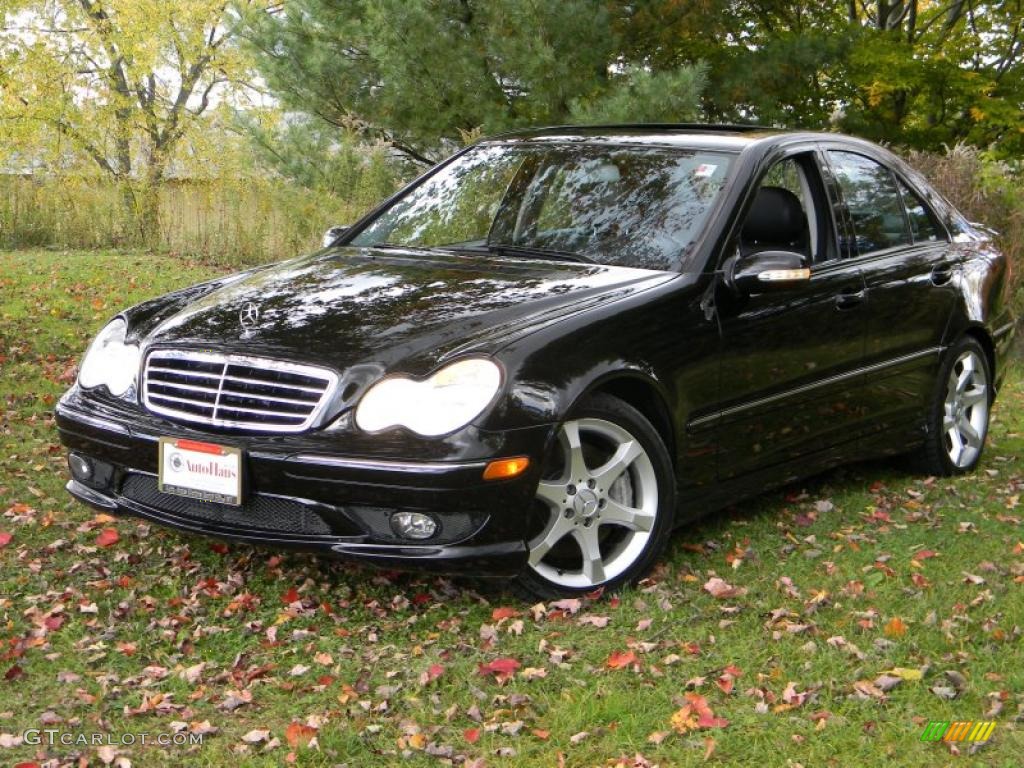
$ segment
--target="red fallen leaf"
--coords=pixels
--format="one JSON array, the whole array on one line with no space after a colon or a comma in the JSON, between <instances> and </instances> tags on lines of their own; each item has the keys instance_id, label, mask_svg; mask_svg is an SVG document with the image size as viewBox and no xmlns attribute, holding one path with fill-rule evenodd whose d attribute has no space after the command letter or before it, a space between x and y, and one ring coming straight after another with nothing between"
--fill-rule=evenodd
<instances>
[{"instance_id":1,"label":"red fallen leaf","mask_svg":"<svg viewBox=\"0 0 1024 768\"><path fill-rule=\"evenodd\" d=\"M922 550L912 555L912 559L919 561L935 557L939 554L935 551L929 550Z\"/></svg>"},{"instance_id":2,"label":"red fallen leaf","mask_svg":"<svg viewBox=\"0 0 1024 768\"><path fill-rule=\"evenodd\" d=\"M618 651L613 652L606 661L606 666L611 669L620 669L639 664L639 660L634 652L631 650L626 652Z\"/></svg>"},{"instance_id":3,"label":"red fallen leaf","mask_svg":"<svg viewBox=\"0 0 1024 768\"><path fill-rule=\"evenodd\" d=\"M470 744L475 744L479 740L481 733L480 729L476 728L469 728L464 730L463 735L464 739Z\"/></svg>"},{"instance_id":4,"label":"red fallen leaf","mask_svg":"<svg viewBox=\"0 0 1024 768\"><path fill-rule=\"evenodd\" d=\"M534 728L531 732L535 737L541 740L546 741L550 736L550 732L547 730Z\"/></svg>"},{"instance_id":5,"label":"red fallen leaf","mask_svg":"<svg viewBox=\"0 0 1024 768\"><path fill-rule=\"evenodd\" d=\"M520 668L521 664L517 660L510 658L500 658L485 664L482 663L478 665L478 674L485 676L493 674L499 682L506 680L513 675Z\"/></svg>"},{"instance_id":6,"label":"red fallen leaf","mask_svg":"<svg viewBox=\"0 0 1024 768\"><path fill-rule=\"evenodd\" d=\"M40 768L39 763L35 762L21 762L14 765L14 768Z\"/></svg>"},{"instance_id":7,"label":"red fallen leaf","mask_svg":"<svg viewBox=\"0 0 1024 768\"><path fill-rule=\"evenodd\" d=\"M96 538L97 547L108 547L116 544L119 540L119 536L118 531L114 528L104 528Z\"/></svg>"},{"instance_id":8,"label":"red fallen leaf","mask_svg":"<svg viewBox=\"0 0 1024 768\"><path fill-rule=\"evenodd\" d=\"M716 717L703 696L693 692L685 692L685 697L688 703L673 714L670 721L673 728L680 733L685 733L690 730L708 728L724 728L729 724L725 718Z\"/></svg>"},{"instance_id":9,"label":"red fallen leaf","mask_svg":"<svg viewBox=\"0 0 1024 768\"><path fill-rule=\"evenodd\" d=\"M58 631L64 623L65 617L61 615L62 616L48 616L44 621L45 628L49 631Z\"/></svg>"},{"instance_id":10,"label":"red fallen leaf","mask_svg":"<svg viewBox=\"0 0 1024 768\"><path fill-rule=\"evenodd\" d=\"M296 602L298 602L301 598L296 588L292 586L282 597L282 601L286 604L290 604Z\"/></svg>"},{"instance_id":11,"label":"red fallen leaf","mask_svg":"<svg viewBox=\"0 0 1024 768\"><path fill-rule=\"evenodd\" d=\"M444 667L442 665L434 663L421 675L420 682L425 685L439 678L444 671Z\"/></svg>"},{"instance_id":12,"label":"red fallen leaf","mask_svg":"<svg viewBox=\"0 0 1024 768\"><path fill-rule=\"evenodd\" d=\"M293 722L286 728L285 735L287 743L292 747L307 746L317 733L317 729L298 722Z\"/></svg>"},{"instance_id":13,"label":"red fallen leaf","mask_svg":"<svg viewBox=\"0 0 1024 768\"><path fill-rule=\"evenodd\" d=\"M513 608L503 606L494 609L492 612L492 620L495 622L505 619L516 618L520 616L520 612Z\"/></svg>"},{"instance_id":14,"label":"red fallen leaf","mask_svg":"<svg viewBox=\"0 0 1024 768\"><path fill-rule=\"evenodd\" d=\"M432 598L430 594L421 592L415 594L409 601L415 606L421 606L431 602Z\"/></svg>"},{"instance_id":15,"label":"red fallen leaf","mask_svg":"<svg viewBox=\"0 0 1024 768\"><path fill-rule=\"evenodd\" d=\"M5 680L12 681L25 676L23 668L18 665L14 665L6 671L4 676Z\"/></svg>"},{"instance_id":16,"label":"red fallen leaf","mask_svg":"<svg viewBox=\"0 0 1024 768\"><path fill-rule=\"evenodd\" d=\"M726 694L730 694L734 686L734 681L731 677L723 676L716 679L716 685Z\"/></svg>"},{"instance_id":17,"label":"red fallen leaf","mask_svg":"<svg viewBox=\"0 0 1024 768\"><path fill-rule=\"evenodd\" d=\"M213 542L209 544L209 548L214 552L222 555L227 554L230 550L229 546L225 543L221 542Z\"/></svg>"},{"instance_id":18,"label":"red fallen leaf","mask_svg":"<svg viewBox=\"0 0 1024 768\"><path fill-rule=\"evenodd\" d=\"M317 683L318 685L327 686L331 685L334 681L334 677L330 675L322 675L318 678Z\"/></svg>"},{"instance_id":19,"label":"red fallen leaf","mask_svg":"<svg viewBox=\"0 0 1024 768\"><path fill-rule=\"evenodd\" d=\"M11 541L13 537L12 533L4 532L0 532L0 548L7 546Z\"/></svg>"}]
</instances>

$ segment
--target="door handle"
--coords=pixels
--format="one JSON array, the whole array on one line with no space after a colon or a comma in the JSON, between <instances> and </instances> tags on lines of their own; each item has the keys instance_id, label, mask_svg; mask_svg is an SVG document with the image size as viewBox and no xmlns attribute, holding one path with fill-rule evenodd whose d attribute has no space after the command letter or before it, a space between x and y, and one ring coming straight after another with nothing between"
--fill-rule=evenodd
<instances>
[{"instance_id":1,"label":"door handle","mask_svg":"<svg viewBox=\"0 0 1024 768\"><path fill-rule=\"evenodd\" d=\"M863 289L851 289L844 290L835 296L835 305L837 309L842 310L851 309L861 304L864 300L867 292Z\"/></svg>"},{"instance_id":2,"label":"door handle","mask_svg":"<svg viewBox=\"0 0 1024 768\"><path fill-rule=\"evenodd\" d=\"M953 268L946 266L937 266L932 271L930 277L932 283L937 286L946 284L953 278Z\"/></svg>"}]
</instances>

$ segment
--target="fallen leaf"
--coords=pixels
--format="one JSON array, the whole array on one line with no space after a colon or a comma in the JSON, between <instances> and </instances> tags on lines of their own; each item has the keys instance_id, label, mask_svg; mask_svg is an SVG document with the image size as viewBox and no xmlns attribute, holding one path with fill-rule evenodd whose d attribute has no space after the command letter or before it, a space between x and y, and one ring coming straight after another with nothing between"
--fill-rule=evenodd
<instances>
[{"instance_id":1,"label":"fallen leaf","mask_svg":"<svg viewBox=\"0 0 1024 768\"><path fill-rule=\"evenodd\" d=\"M482 663L478 665L478 673L483 676L494 675L498 682L503 682L513 675L521 666L520 662L511 658L500 658L487 663Z\"/></svg>"},{"instance_id":2,"label":"fallen leaf","mask_svg":"<svg viewBox=\"0 0 1024 768\"><path fill-rule=\"evenodd\" d=\"M716 598L721 599L725 599L744 595L746 592L746 588L736 587L729 584L724 580L718 577L712 577L703 585L703 589Z\"/></svg>"},{"instance_id":3,"label":"fallen leaf","mask_svg":"<svg viewBox=\"0 0 1024 768\"><path fill-rule=\"evenodd\" d=\"M482 731L478 728L468 728L463 731L463 736L466 742L470 744L475 744L479 739Z\"/></svg>"},{"instance_id":4,"label":"fallen leaf","mask_svg":"<svg viewBox=\"0 0 1024 768\"><path fill-rule=\"evenodd\" d=\"M920 681L923 677L923 671L920 669L896 667L885 672L884 674L898 677L906 681Z\"/></svg>"},{"instance_id":5,"label":"fallen leaf","mask_svg":"<svg viewBox=\"0 0 1024 768\"><path fill-rule=\"evenodd\" d=\"M293 722L286 728L285 736L287 742L292 748L308 746L317 733L317 729L301 723Z\"/></svg>"},{"instance_id":6,"label":"fallen leaf","mask_svg":"<svg viewBox=\"0 0 1024 768\"><path fill-rule=\"evenodd\" d=\"M118 531L114 528L104 528L99 534L96 539L97 546L102 547L108 547L116 544L119 540L119 536Z\"/></svg>"},{"instance_id":7,"label":"fallen leaf","mask_svg":"<svg viewBox=\"0 0 1024 768\"><path fill-rule=\"evenodd\" d=\"M894 617L884 626L884 634L889 637L902 637L906 635L907 631L907 626L903 620L899 617Z\"/></svg>"},{"instance_id":8,"label":"fallen leaf","mask_svg":"<svg viewBox=\"0 0 1024 768\"><path fill-rule=\"evenodd\" d=\"M442 665L434 663L420 676L420 685L426 685L438 679L443 674L444 668Z\"/></svg>"},{"instance_id":9,"label":"fallen leaf","mask_svg":"<svg viewBox=\"0 0 1024 768\"><path fill-rule=\"evenodd\" d=\"M0 532L0 548L6 547L11 541L13 537L12 533L4 532Z\"/></svg>"},{"instance_id":10,"label":"fallen leaf","mask_svg":"<svg viewBox=\"0 0 1024 768\"><path fill-rule=\"evenodd\" d=\"M514 608L508 607L497 607L492 612L492 620L497 623L503 619L516 618L520 616L520 612Z\"/></svg>"},{"instance_id":11,"label":"fallen leaf","mask_svg":"<svg viewBox=\"0 0 1024 768\"><path fill-rule=\"evenodd\" d=\"M613 652L606 661L606 666L611 669L620 669L628 667L632 665L639 665L639 660L634 652L632 650L624 652L618 651Z\"/></svg>"},{"instance_id":12,"label":"fallen leaf","mask_svg":"<svg viewBox=\"0 0 1024 768\"><path fill-rule=\"evenodd\" d=\"M673 714L669 721L673 729L682 734L694 729L713 728L725 728L729 722L723 718L715 717L713 712L702 695L692 692L686 692L685 696L687 703Z\"/></svg>"}]
</instances>

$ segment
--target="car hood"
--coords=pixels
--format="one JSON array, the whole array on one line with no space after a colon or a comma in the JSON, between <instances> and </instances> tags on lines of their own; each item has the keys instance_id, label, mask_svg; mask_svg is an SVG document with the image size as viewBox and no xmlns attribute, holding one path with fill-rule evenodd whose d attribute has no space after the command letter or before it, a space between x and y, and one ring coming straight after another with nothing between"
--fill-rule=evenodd
<instances>
[{"instance_id":1,"label":"car hood","mask_svg":"<svg viewBox=\"0 0 1024 768\"><path fill-rule=\"evenodd\" d=\"M525 258L505 258L393 249L337 248L253 272L152 320L145 332L147 346L206 348L328 365L338 369L364 363L389 370L401 364L408 372L425 372L449 356L472 350L486 353L535 326L671 279L671 273L620 267Z\"/></svg>"}]
</instances>

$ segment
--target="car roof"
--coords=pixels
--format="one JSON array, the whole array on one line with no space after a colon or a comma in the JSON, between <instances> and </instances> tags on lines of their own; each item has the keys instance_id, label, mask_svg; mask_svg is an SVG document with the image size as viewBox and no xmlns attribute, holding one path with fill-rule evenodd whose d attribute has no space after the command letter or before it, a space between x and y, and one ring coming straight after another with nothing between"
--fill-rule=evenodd
<instances>
[{"instance_id":1,"label":"car roof","mask_svg":"<svg viewBox=\"0 0 1024 768\"><path fill-rule=\"evenodd\" d=\"M834 140L851 138L840 134L802 131L789 131L756 125L677 123L659 124L563 125L513 131L485 138L482 142L546 143L544 142L599 144L645 144L713 150L739 151L754 143L786 143L790 141L827 138Z\"/></svg>"}]
</instances>

